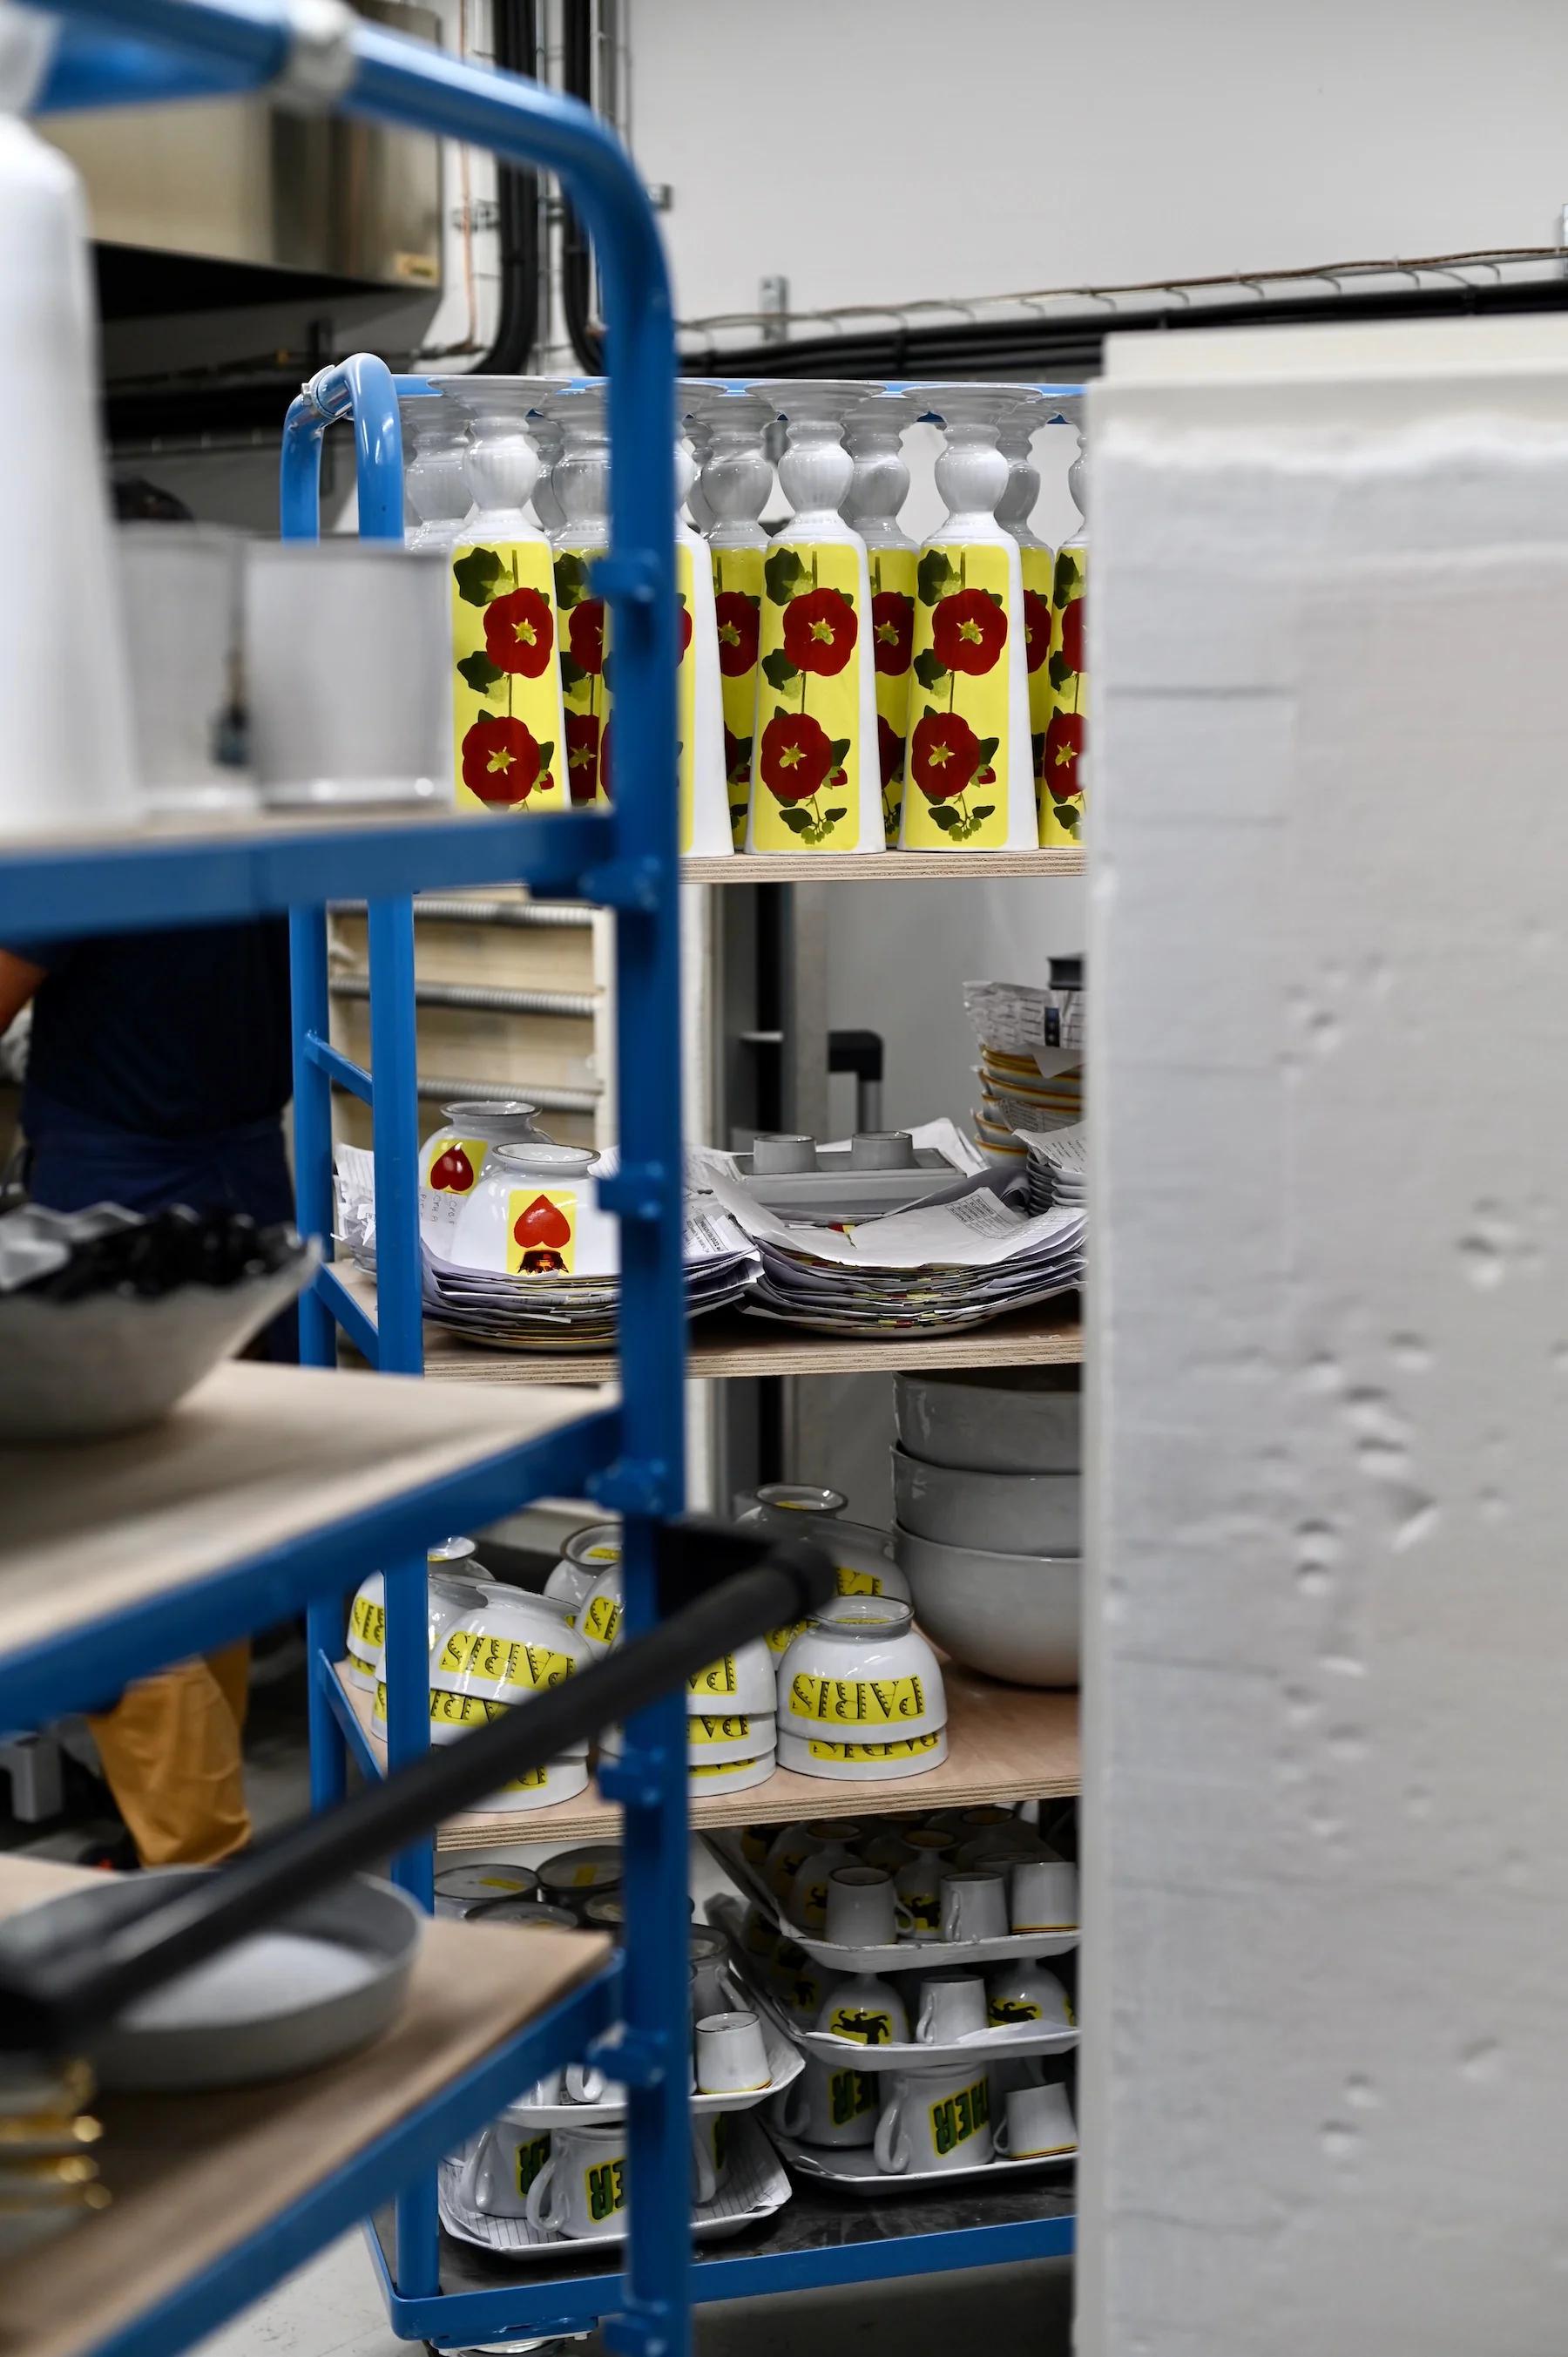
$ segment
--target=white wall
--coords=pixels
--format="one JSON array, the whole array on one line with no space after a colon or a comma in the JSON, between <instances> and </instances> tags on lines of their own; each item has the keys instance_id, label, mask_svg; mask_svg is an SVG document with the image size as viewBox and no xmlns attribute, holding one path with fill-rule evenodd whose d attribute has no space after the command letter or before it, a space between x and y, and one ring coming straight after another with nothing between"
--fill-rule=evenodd
<instances>
[{"instance_id":1,"label":"white wall","mask_svg":"<svg viewBox=\"0 0 1568 2357\"><path fill-rule=\"evenodd\" d=\"M1568 320L1123 343L1096 402L1098 584L1091 630L1102 803L1090 940L1096 1117L1093 1528L1086 1641L1086 1984L1115 1994L1085 2045L1079 2357L1549 2357L1563 2347L1563 2189L1568 2182L1568 1855L1561 1835L1568 1635L1563 1258L1568 1211L1568 937L1563 918L1568 708Z\"/></svg>"}]
</instances>

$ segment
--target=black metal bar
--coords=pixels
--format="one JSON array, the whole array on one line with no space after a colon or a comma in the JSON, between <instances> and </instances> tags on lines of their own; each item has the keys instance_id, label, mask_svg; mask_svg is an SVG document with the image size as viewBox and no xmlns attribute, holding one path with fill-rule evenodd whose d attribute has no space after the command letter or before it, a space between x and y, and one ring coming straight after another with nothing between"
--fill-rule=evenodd
<instances>
[{"instance_id":1,"label":"black metal bar","mask_svg":"<svg viewBox=\"0 0 1568 2357\"><path fill-rule=\"evenodd\" d=\"M591 315L592 274L591 251L586 232L570 200L563 199L562 285L563 309L571 346L582 368L589 374L604 373L604 336ZM563 89L590 107L594 102L593 70L594 38L591 0L563 0Z\"/></svg>"},{"instance_id":2,"label":"black metal bar","mask_svg":"<svg viewBox=\"0 0 1568 2357\"><path fill-rule=\"evenodd\" d=\"M837 1592L828 1559L807 1542L768 1543L763 1559L698 1593L650 1632L613 1651L564 1683L446 1747L438 1747L383 1781L366 1784L329 1813L297 1821L229 1865L175 1886L149 1882L145 1910L85 1944L63 1943L38 1961L0 1961L0 2052L90 2050L93 2034L129 2004L376 1858L395 1852L455 1812L475 1804L512 1779L632 1714L737 1646L797 1619ZM661 1585L697 1586L715 1569L760 1549L742 1533L694 1523L671 1529Z\"/></svg>"}]
</instances>

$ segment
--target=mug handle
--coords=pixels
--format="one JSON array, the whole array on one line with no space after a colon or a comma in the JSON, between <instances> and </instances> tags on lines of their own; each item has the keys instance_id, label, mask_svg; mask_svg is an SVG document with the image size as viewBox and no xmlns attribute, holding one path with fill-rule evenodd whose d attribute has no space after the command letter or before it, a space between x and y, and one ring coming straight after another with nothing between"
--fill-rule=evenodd
<instances>
[{"instance_id":1,"label":"mug handle","mask_svg":"<svg viewBox=\"0 0 1568 2357\"><path fill-rule=\"evenodd\" d=\"M895 1911L897 1928L900 1936L910 1937L916 1936L918 1929L914 1913L903 1900L897 1900Z\"/></svg>"},{"instance_id":2,"label":"mug handle","mask_svg":"<svg viewBox=\"0 0 1568 2357\"><path fill-rule=\"evenodd\" d=\"M602 2071L578 2061L567 2065L564 2076L564 2091L569 2101L584 2104L594 2104L601 2101L607 2083Z\"/></svg>"},{"instance_id":3,"label":"mug handle","mask_svg":"<svg viewBox=\"0 0 1568 2357\"><path fill-rule=\"evenodd\" d=\"M478 2199L479 2173L489 2138L488 2131L474 2145L466 2157L459 2174L457 2195L459 2201L476 2209L482 2207Z\"/></svg>"},{"instance_id":4,"label":"mug handle","mask_svg":"<svg viewBox=\"0 0 1568 2357\"><path fill-rule=\"evenodd\" d=\"M1007 2136L1007 2116L1004 2109L993 2128L993 2142L994 2151L999 2158L1012 2158Z\"/></svg>"},{"instance_id":5,"label":"mug handle","mask_svg":"<svg viewBox=\"0 0 1568 2357\"><path fill-rule=\"evenodd\" d=\"M712 2160L695 2121L693 2125L693 2148L695 2171L695 2202L698 2207L705 2206L716 2197L717 2179Z\"/></svg>"},{"instance_id":6,"label":"mug handle","mask_svg":"<svg viewBox=\"0 0 1568 2357\"><path fill-rule=\"evenodd\" d=\"M557 2232L553 2218L544 2215L545 2198L553 2184L555 2172L555 2160L553 2155L544 2164L532 2184L526 2199L525 2212L526 2222L537 2232Z\"/></svg>"},{"instance_id":7,"label":"mug handle","mask_svg":"<svg viewBox=\"0 0 1568 2357\"><path fill-rule=\"evenodd\" d=\"M934 2011L933 1993L928 1988L922 1993L912 2035L917 2042L929 2042Z\"/></svg>"},{"instance_id":8,"label":"mug handle","mask_svg":"<svg viewBox=\"0 0 1568 2357\"><path fill-rule=\"evenodd\" d=\"M801 2136L808 2123L803 2073L775 2099L773 2113L777 2125L784 2135L793 2137Z\"/></svg>"},{"instance_id":9,"label":"mug handle","mask_svg":"<svg viewBox=\"0 0 1568 2357\"><path fill-rule=\"evenodd\" d=\"M879 2169L886 2173L900 2173L908 2169L909 2162L908 2147L902 2140L902 2098L897 2097L884 2106L878 2122L874 2143L874 2156Z\"/></svg>"}]
</instances>

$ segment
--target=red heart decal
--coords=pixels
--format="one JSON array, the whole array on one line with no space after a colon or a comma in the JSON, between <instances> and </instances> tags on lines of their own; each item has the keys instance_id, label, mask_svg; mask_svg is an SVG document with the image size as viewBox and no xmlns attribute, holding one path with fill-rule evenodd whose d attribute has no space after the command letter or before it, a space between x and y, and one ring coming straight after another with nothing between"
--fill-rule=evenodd
<instances>
[{"instance_id":1,"label":"red heart decal","mask_svg":"<svg viewBox=\"0 0 1568 2357\"><path fill-rule=\"evenodd\" d=\"M474 1182L474 1174L469 1160L459 1146L454 1144L446 1150L433 1166L430 1177L430 1186L436 1191L464 1192L471 1189Z\"/></svg>"},{"instance_id":2,"label":"red heart decal","mask_svg":"<svg viewBox=\"0 0 1568 2357\"><path fill-rule=\"evenodd\" d=\"M520 1247L542 1246L560 1251L570 1242L572 1232L570 1223L557 1206L541 1194L520 1215L513 1228L514 1240Z\"/></svg>"}]
</instances>

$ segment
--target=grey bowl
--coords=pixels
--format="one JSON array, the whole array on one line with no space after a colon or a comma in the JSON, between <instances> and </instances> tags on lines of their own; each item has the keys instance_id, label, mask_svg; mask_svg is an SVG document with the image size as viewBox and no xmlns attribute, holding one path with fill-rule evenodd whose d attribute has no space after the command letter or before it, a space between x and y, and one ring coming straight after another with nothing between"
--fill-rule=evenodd
<instances>
[{"instance_id":1,"label":"grey bowl","mask_svg":"<svg viewBox=\"0 0 1568 2357\"><path fill-rule=\"evenodd\" d=\"M1023 1473L983 1471L927 1463L898 1447L892 1453L897 1522L913 1535L951 1545L1020 1555L1075 1555L1081 1551L1081 1477L1076 1472Z\"/></svg>"},{"instance_id":2,"label":"grey bowl","mask_svg":"<svg viewBox=\"0 0 1568 2357\"><path fill-rule=\"evenodd\" d=\"M895 1525L896 1557L909 1580L917 1618L927 1635L960 1663L1009 1684L1035 1687L1076 1687L1079 1681L1081 1558L1076 1555L1051 1557L999 1553L929 1542Z\"/></svg>"},{"instance_id":3,"label":"grey bowl","mask_svg":"<svg viewBox=\"0 0 1568 2357\"><path fill-rule=\"evenodd\" d=\"M910 1455L931 1464L979 1471L1044 1473L1078 1471L1080 1460L1080 1405L1075 1370L1039 1368L961 1370L929 1375L900 1373L894 1378L897 1437Z\"/></svg>"}]
</instances>

